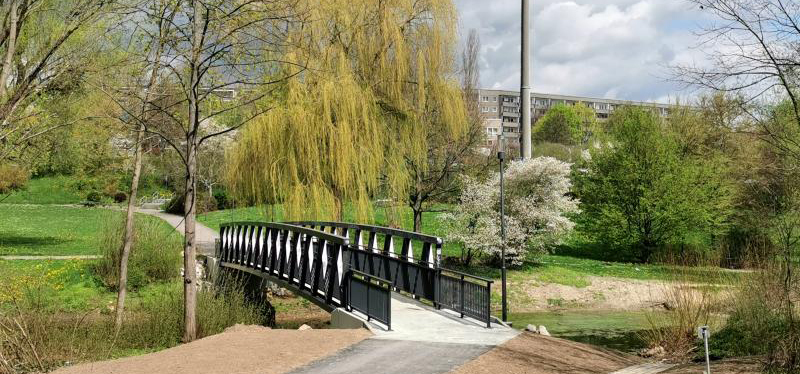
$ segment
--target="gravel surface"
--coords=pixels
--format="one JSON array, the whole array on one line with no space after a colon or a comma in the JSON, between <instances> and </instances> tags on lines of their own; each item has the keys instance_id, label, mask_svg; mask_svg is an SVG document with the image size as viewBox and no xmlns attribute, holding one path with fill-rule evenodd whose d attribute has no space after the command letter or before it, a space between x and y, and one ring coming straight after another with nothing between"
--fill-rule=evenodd
<instances>
[{"instance_id":1,"label":"gravel surface","mask_svg":"<svg viewBox=\"0 0 800 374\"><path fill-rule=\"evenodd\" d=\"M200 374L223 373L230 374L259 373L270 374L284 373L336 352L369 337L370 333L365 330L273 330L258 326L235 326L224 333L204 338L193 342L150 354L106 361L82 364L57 370L54 374L155 374L159 373L182 374Z\"/></svg>"},{"instance_id":2,"label":"gravel surface","mask_svg":"<svg viewBox=\"0 0 800 374\"><path fill-rule=\"evenodd\" d=\"M454 371L455 374L494 374L499 373L512 374L521 373L532 374L575 373L607 373L642 363L641 359L598 347L566 340L533 334L526 332L484 354Z\"/></svg>"}]
</instances>

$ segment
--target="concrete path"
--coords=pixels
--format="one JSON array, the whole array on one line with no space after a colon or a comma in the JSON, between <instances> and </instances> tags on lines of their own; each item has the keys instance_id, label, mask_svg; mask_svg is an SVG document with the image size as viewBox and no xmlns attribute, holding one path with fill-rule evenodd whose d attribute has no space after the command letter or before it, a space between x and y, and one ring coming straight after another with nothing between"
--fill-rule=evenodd
<instances>
[{"instance_id":1,"label":"concrete path","mask_svg":"<svg viewBox=\"0 0 800 374\"><path fill-rule=\"evenodd\" d=\"M215 241L219 234L214 230L196 221L196 236L198 253L201 254L214 255ZM147 209L137 208L136 212L151 215L159 218L167 222L183 235L185 230L184 225L184 217L182 216L168 213L154 209Z\"/></svg>"},{"instance_id":2,"label":"concrete path","mask_svg":"<svg viewBox=\"0 0 800 374\"><path fill-rule=\"evenodd\" d=\"M292 373L314 374L343 373L435 374L446 373L474 359L493 348L517 336L520 332L502 325L493 324L491 328L487 328L479 322L471 319L461 319L457 314L443 310L438 310L407 297L393 293L392 304L392 330L389 331L377 324L371 324L374 333L372 337L338 353L296 370Z\"/></svg>"},{"instance_id":3,"label":"concrete path","mask_svg":"<svg viewBox=\"0 0 800 374\"><path fill-rule=\"evenodd\" d=\"M345 349L333 355L291 372L295 374L405 374L409 373L422 374L431 374L446 373L488 351L493 347L486 345L460 344L450 343L422 342L403 340L386 340L370 338Z\"/></svg>"},{"instance_id":4,"label":"concrete path","mask_svg":"<svg viewBox=\"0 0 800 374\"><path fill-rule=\"evenodd\" d=\"M43 255L39 256L33 255L7 255L3 256L0 256L0 259L5 260L84 260L97 259L103 256L97 255L75 255L53 256Z\"/></svg>"},{"instance_id":5,"label":"concrete path","mask_svg":"<svg viewBox=\"0 0 800 374\"><path fill-rule=\"evenodd\" d=\"M670 369L677 365L665 363L647 363L644 364L633 366L620 370L616 371L610 374L654 374L663 372Z\"/></svg>"}]
</instances>

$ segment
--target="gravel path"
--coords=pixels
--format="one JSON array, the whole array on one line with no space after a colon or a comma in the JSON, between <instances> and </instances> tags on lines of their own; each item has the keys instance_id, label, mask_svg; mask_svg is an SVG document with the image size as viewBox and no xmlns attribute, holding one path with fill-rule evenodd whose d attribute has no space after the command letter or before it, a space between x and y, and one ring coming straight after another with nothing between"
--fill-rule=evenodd
<instances>
[{"instance_id":1,"label":"gravel path","mask_svg":"<svg viewBox=\"0 0 800 374\"><path fill-rule=\"evenodd\" d=\"M181 345L165 350L149 354L106 361L82 364L57 370L53 374L154 374L158 373L181 374L275 374L287 372L318 359L328 356L369 336L369 332L365 330L273 330L258 326L236 326L224 333L204 338L188 344Z\"/></svg>"},{"instance_id":2,"label":"gravel path","mask_svg":"<svg viewBox=\"0 0 800 374\"><path fill-rule=\"evenodd\" d=\"M642 363L640 358L589 345L556 338L543 336L525 332L516 337L457 369L453 374L555 374L578 373L608 373Z\"/></svg>"}]
</instances>

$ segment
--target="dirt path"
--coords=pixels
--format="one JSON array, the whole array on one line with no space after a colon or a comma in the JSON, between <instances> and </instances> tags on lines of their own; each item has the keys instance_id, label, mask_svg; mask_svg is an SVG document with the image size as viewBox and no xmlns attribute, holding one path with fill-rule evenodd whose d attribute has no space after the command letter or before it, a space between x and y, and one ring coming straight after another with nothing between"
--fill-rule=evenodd
<instances>
[{"instance_id":1,"label":"dirt path","mask_svg":"<svg viewBox=\"0 0 800 374\"><path fill-rule=\"evenodd\" d=\"M285 373L318 359L331 355L338 351L362 340L371 334L365 330L273 330L257 326L235 326L226 332L162 351L144 355L99 362L82 364L57 370L53 374L156 374L160 373L181 374L244 374L249 373L270 374Z\"/></svg>"},{"instance_id":2,"label":"dirt path","mask_svg":"<svg viewBox=\"0 0 800 374\"><path fill-rule=\"evenodd\" d=\"M499 373L518 374L606 373L643 363L640 358L588 345L561 339L532 334L526 332L453 371L454 374L494 374Z\"/></svg>"}]
</instances>

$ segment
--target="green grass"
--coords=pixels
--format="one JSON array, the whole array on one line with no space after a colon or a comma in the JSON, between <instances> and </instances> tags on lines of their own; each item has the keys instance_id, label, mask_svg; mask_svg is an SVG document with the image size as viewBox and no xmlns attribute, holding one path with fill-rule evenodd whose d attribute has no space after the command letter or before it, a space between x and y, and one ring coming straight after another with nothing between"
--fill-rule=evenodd
<instances>
[{"instance_id":1,"label":"green grass","mask_svg":"<svg viewBox=\"0 0 800 374\"><path fill-rule=\"evenodd\" d=\"M31 179L24 190L16 191L6 195L0 195L0 203L11 204L73 204L82 202L86 198L74 188L72 184L74 179L67 176L56 176Z\"/></svg>"},{"instance_id":2,"label":"green grass","mask_svg":"<svg viewBox=\"0 0 800 374\"><path fill-rule=\"evenodd\" d=\"M14 205L0 204L0 255L82 255L99 253L97 246L98 238L98 233L104 226L105 221L111 219L113 215L124 213L105 209L38 205ZM166 223L155 217L137 214L137 220L155 220L159 222L164 236L171 235L180 235Z\"/></svg>"}]
</instances>

